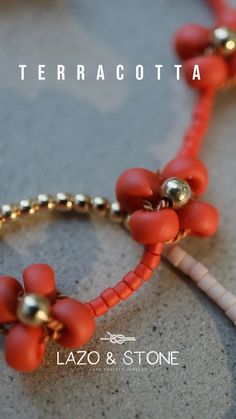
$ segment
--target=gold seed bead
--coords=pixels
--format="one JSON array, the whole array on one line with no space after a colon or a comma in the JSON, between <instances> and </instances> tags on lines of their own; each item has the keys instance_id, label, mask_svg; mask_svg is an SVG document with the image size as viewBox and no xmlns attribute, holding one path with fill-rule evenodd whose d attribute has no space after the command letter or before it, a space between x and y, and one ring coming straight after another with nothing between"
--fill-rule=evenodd
<instances>
[{"instance_id":1,"label":"gold seed bead","mask_svg":"<svg viewBox=\"0 0 236 419\"><path fill-rule=\"evenodd\" d=\"M99 215L104 216L106 215L110 207L110 203L109 202L106 198L100 197L93 197L91 201L92 208L94 212L95 213Z\"/></svg>"},{"instance_id":2,"label":"gold seed bead","mask_svg":"<svg viewBox=\"0 0 236 419\"><path fill-rule=\"evenodd\" d=\"M73 208L74 202L73 197L72 195L67 193L60 192L56 194L55 199L56 209L60 211L66 212L72 210Z\"/></svg>"},{"instance_id":3,"label":"gold seed bead","mask_svg":"<svg viewBox=\"0 0 236 419\"><path fill-rule=\"evenodd\" d=\"M4 221L8 220L12 220L16 219L19 214L20 214L19 209L14 205L4 204L1 208L1 216L4 220Z\"/></svg>"},{"instance_id":4,"label":"gold seed bead","mask_svg":"<svg viewBox=\"0 0 236 419\"><path fill-rule=\"evenodd\" d=\"M110 207L109 216L110 220L117 223L122 223L124 219L125 215L125 213L121 210L120 205L118 202L113 202Z\"/></svg>"},{"instance_id":5,"label":"gold seed bead","mask_svg":"<svg viewBox=\"0 0 236 419\"><path fill-rule=\"evenodd\" d=\"M36 212L37 208L35 201L28 199L24 199L19 202L19 208L20 212L22 215L33 214Z\"/></svg>"},{"instance_id":6,"label":"gold seed bead","mask_svg":"<svg viewBox=\"0 0 236 419\"><path fill-rule=\"evenodd\" d=\"M53 209L55 207L55 203L53 197L51 195L45 194L39 194L37 197L37 205L38 205L40 209Z\"/></svg>"},{"instance_id":7,"label":"gold seed bead","mask_svg":"<svg viewBox=\"0 0 236 419\"><path fill-rule=\"evenodd\" d=\"M27 294L21 299L18 305L17 310L17 316L21 322L33 326L38 326L47 321L49 316L49 307L50 309L49 301L44 297L40 295L34 294Z\"/></svg>"},{"instance_id":8,"label":"gold seed bead","mask_svg":"<svg viewBox=\"0 0 236 419\"><path fill-rule=\"evenodd\" d=\"M88 213L91 209L91 197L87 195L80 193L79 193L74 196L74 208L76 212L86 214L84 213Z\"/></svg>"}]
</instances>

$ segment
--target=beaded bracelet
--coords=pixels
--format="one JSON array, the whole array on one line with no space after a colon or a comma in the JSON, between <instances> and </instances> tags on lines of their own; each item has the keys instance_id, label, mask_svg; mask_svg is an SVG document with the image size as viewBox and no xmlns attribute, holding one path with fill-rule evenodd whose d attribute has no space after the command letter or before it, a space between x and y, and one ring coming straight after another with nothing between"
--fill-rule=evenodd
<instances>
[{"instance_id":1,"label":"beaded bracelet","mask_svg":"<svg viewBox=\"0 0 236 419\"><path fill-rule=\"evenodd\" d=\"M208 237L214 234L218 226L219 217L217 209L210 204L199 200L206 190L208 181L208 173L206 167L198 158L202 140L207 128L211 113L214 96L220 88L234 84L236 75L236 11L226 5L223 0L208 0L216 16L216 24L210 29L197 25L187 25L178 31L175 38L175 48L183 63L184 74L188 84L197 90L198 94L191 123L184 136L182 144L175 158L168 163L163 170L156 172L141 168L128 169L119 177L116 187L117 203L110 204L106 199L99 197L92 199L82 194L73 195L60 193L55 196L40 195L34 200L23 200L16 206L3 205L0 222L2 227L9 220L14 220L26 214L32 215L43 209L68 211L73 210L83 213L95 212L127 226L134 240L144 245L144 252L136 268L128 273L113 287L106 289L96 298L88 302L82 302L66 296L56 290L54 273L50 265L38 264L29 266L23 273L24 289L16 279L8 276L0 276L0 318L1 330L5 337L5 359L10 366L20 371L32 371L40 365L43 359L47 342L50 338L66 348L77 348L86 343L93 335L95 328L95 318L104 314L122 300L126 299L146 281L150 279L160 260L164 244L173 244L188 235ZM203 290L225 310L228 317L235 322L236 298L222 288L214 287L217 281L208 275L205 269L184 253L181 261L176 262L178 249L166 254L167 259L186 273L193 277L199 287ZM201 74L200 78L191 78L196 64Z\"/></svg>"}]
</instances>

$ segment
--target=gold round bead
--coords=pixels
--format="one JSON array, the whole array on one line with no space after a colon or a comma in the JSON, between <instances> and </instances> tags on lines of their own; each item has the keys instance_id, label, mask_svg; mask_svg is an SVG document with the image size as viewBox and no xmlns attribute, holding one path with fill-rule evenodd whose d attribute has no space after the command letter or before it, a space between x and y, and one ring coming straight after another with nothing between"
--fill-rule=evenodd
<instances>
[{"instance_id":1,"label":"gold round bead","mask_svg":"<svg viewBox=\"0 0 236 419\"><path fill-rule=\"evenodd\" d=\"M91 203L93 211L97 214L103 216L105 216L107 213L110 207L110 203L109 202L106 198L100 197L95 197L91 199Z\"/></svg>"},{"instance_id":2,"label":"gold round bead","mask_svg":"<svg viewBox=\"0 0 236 419\"><path fill-rule=\"evenodd\" d=\"M173 177L166 179L163 183L161 189L161 194L163 198L167 198L172 204L173 208L177 209L183 206L188 202L191 197L191 189L188 183L185 181L181 179L174 177Z\"/></svg>"},{"instance_id":3,"label":"gold round bead","mask_svg":"<svg viewBox=\"0 0 236 419\"><path fill-rule=\"evenodd\" d=\"M236 50L236 32L231 31L229 28L225 27L218 27L213 30L212 37L212 42L213 48L214 48L220 53L223 55L227 56L233 54Z\"/></svg>"},{"instance_id":4,"label":"gold round bead","mask_svg":"<svg viewBox=\"0 0 236 419\"><path fill-rule=\"evenodd\" d=\"M39 194L37 197L37 205L38 205L40 209L53 209L55 205L53 198L53 197L47 194Z\"/></svg>"},{"instance_id":5,"label":"gold round bead","mask_svg":"<svg viewBox=\"0 0 236 419\"><path fill-rule=\"evenodd\" d=\"M1 208L1 217L6 220L13 219L17 218L17 217L19 214L19 208L18 208L14 205L4 204Z\"/></svg>"},{"instance_id":6,"label":"gold round bead","mask_svg":"<svg viewBox=\"0 0 236 419\"><path fill-rule=\"evenodd\" d=\"M113 202L110 207L109 216L110 220L117 223L122 223L125 215L123 211L121 210L120 205L118 202Z\"/></svg>"},{"instance_id":7,"label":"gold round bead","mask_svg":"<svg viewBox=\"0 0 236 419\"><path fill-rule=\"evenodd\" d=\"M31 200L27 199L26 199L19 201L19 207L20 213L24 215L29 214L34 214L36 212L37 206L36 208L36 203Z\"/></svg>"},{"instance_id":8,"label":"gold round bead","mask_svg":"<svg viewBox=\"0 0 236 419\"><path fill-rule=\"evenodd\" d=\"M33 326L38 326L47 321L49 316L49 312L50 306L49 301L45 297L35 294L28 294L23 297L20 301L17 308L17 316L21 322Z\"/></svg>"},{"instance_id":9,"label":"gold round bead","mask_svg":"<svg viewBox=\"0 0 236 419\"><path fill-rule=\"evenodd\" d=\"M79 212L84 214L89 212L91 208L91 197L87 195L80 193L79 193L74 196L74 207L75 211Z\"/></svg>"},{"instance_id":10,"label":"gold round bead","mask_svg":"<svg viewBox=\"0 0 236 419\"><path fill-rule=\"evenodd\" d=\"M60 211L65 211L65 212L69 211L73 209L74 201L72 195L67 193L61 192L60 192L56 194L55 199L56 209Z\"/></svg>"}]
</instances>

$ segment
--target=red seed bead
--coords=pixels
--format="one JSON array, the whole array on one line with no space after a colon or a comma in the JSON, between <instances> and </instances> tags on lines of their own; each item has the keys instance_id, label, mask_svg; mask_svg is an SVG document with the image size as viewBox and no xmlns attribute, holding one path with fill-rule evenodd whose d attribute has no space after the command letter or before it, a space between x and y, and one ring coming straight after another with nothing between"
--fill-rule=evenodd
<instances>
[{"instance_id":1,"label":"red seed bead","mask_svg":"<svg viewBox=\"0 0 236 419\"><path fill-rule=\"evenodd\" d=\"M231 8L227 7L221 13L218 19L216 27L222 26L226 27L232 30L232 31L236 31L236 10Z\"/></svg>"},{"instance_id":2,"label":"red seed bead","mask_svg":"<svg viewBox=\"0 0 236 419\"><path fill-rule=\"evenodd\" d=\"M41 327L33 327L19 323L11 328L6 336L5 341L5 358L7 363L13 368L19 371L24 372L30 372L38 368L42 362L44 356L45 350L45 340L44 342L45 333Z\"/></svg>"},{"instance_id":3,"label":"red seed bead","mask_svg":"<svg viewBox=\"0 0 236 419\"><path fill-rule=\"evenodd\" d=\"M189 230L190 234L194 235L205 236L209 236L213 235L216 231L218 226L219 220L219 215L217 209L213 206L205 202L196 201L192 200L185 206L178 211L179 218L180 222L180 228L187 230Z\"/></svg>"},{"instance_id":4,"label":"red seed bead","mask_svg":"<svg viewBox=\"0 0 236 419\"><path fill-rule=\"evenodd\" d=\"M134 271L135 275L136 274L145 281L148 281L151 277L153 273L153 271L151 269L144 265L140 263L141 264L138 264Z\"/></svg>"},{"instance_id":5,"label":"red seed bead","mask_svg":"<svg viewBox=\"0 0 236 419\"><path fill-rule=\"evenodd\" d=\"M104 300L108 307L110 308L116 305L120 302L120 299L117 293L111 288L107 288L107 289L103 291L100 295Z\"/></svg>"},{"instance_id":6,"label":"red seed bead","mask_svg":"<svg viewBox=\"0 0 236 419\"><path fill-rule=\"evenodd\" d=\"M123 209L130 212L143 207L144 201L148 201L152 203L155 203L159 196L160 179L158 175L146 169L140 168L133 168L135 169L130 169L121 174L121 175L118 179L116 186L116 193L117 199Z\"/></svg>"},{"instance_id":7,"label":"red seed bead","mask_svg":"<svg viewBox=\"0 0 236 419\"><path fill-rule=\"evenodd\" d=\"M23 273L23 277L25 289L27 293L33 293L38 294L50 299L52 301L54 301L56 296L55 277L53 269L49 265L45 264L33 264L25 269Z\"/></svg>"},{"instance_id":8,"label":"red seed bead","mask_svg":"<svg viewBox=\"0 0 236 419\"><path fill-rule=\"evenodd\" d=\"M19 282L14 278L6 276L1 276L0 279L0 324L4 324L14 322L17 318L16 313L18 296L23 293L23 289Z\"/></svg>"},{"instance_id":9,"label":"red seed bead","mask_svg":"<svg viewBox=\"0 0 236 419\"><path fill-rule=\"evenodd\" d=\"M109 309L104 299L100 296L90 301L89 303L95 316L98 317L104 315Z\"/></svg>"},{"instance_id":10,"label":"red seed bead","mask_svg":"<svg viewBox=\"0 0 236 419\"><path fill-rule=\"evenodd\" d=\"M173 209L164 209L159 211L155 211L137 210L131 215L129 224L132 237L138 242L144 244L154 244L160 242L165 242L174 239L178 233L179 229L179 224L178 217L176 213Z\"/></svg>"},{"instance_id":11,"label":"red seed bead","mask_svg":"<svg viewBox=\"0 0 236 419\"><path fill-rule=\"evenodd\" d=\"M159 244L149 245L145 246L145 250L146 252L159 256L157 255L161 255L164 247L163 243L157 243Z\"/></svg>"},{"instance_id":12,"label":"red seed bead","mask_svg":"<svg viewBox=\"0 0 236 419\"><path fill-rule=\"evenodd\" d=\"M187 60L183 65L183 69L185 78L188 84L192 87L196 89L202 90L207 89L215 89L219 88L224 85L227 80L229 73L228 67L225 59L220 56L216 55L208 55L204 56L200 56ZM193 80L193 73L195 64L199 66L200 80L196 79Z\"/></svg>"},{"instance_id":13,"label":"red seed bead","mask_svg":"<svg viewBox=\"0 0 236 419\"><path fill-rule=\"evenodd\" d=\"M145 252L141 260L141 264L142 264L153 270L154 269L159 265L160 259L160 255L157 255L159 256L146 252Z\"/></svg>"},{"instance_id":14,"label":"red seed bead","mask_svg":"<svg viewBox=\"0 0 236 419\"><path fill-rule=\"evenodd\" d=\"M91 338L94 333L95 329L95 322L94 317L91 310L84 304L76 300L69 298L64 298L66 299L58 300L52 307L51 312L51 316L56 319L63 324L64 328L62 331L61 337L57 340L58 343L67 348L74 348L79 347L83 345Z\"/></svg>"},{"instance_id":15,"label":"red seed bead","mask_svg":"<svg viewBox=\"0 0 236 419\"><path fill-rule=\"evenodd\" d=\"M120 299L125 300L131 296L133 292L133 291L122 279L121 281L117 283L114 287L114 289L118 295L119 295Z\"/></svg>"},{"instance_id":16,"label":"red seed bead","mask_svg":"<svg viewBox=\"0 0 236 419\"><path fill-rule=\"evenodd\" d=\"M123 282L127 284L132 290L133 291L137 290L142 284L143 282L138 275L134 272L129 272L124 276L123 281Z\"/></svg>"},{"instance_id":17,"label":"red seed bead","mask_svg":"<svg viewBox=\"0 0 236 419\"><path fill-rule=\"evenodd\" d=\"M188 59L200 54L209 46L210 42L210 30L198 24L186 24L177 31L175 35L174 42L174 46L178 55L182 59Z\"/></svg>"},{"instance_id":18,"label":"red seed bead","mask_svg":"<svg viewBox=\"0 0 236 419\"><path fill-rule=\"evenodd\" d=\"M205 191L207 187L208 181L208 173L206 168L202 161L195 157L191 157L185 156L187 157L179 157L170 161L163 170L162 175L163 180L173 176L178 177L188 182L194 195L198 196L202 195Z\"/></svg>"}]
</instances>

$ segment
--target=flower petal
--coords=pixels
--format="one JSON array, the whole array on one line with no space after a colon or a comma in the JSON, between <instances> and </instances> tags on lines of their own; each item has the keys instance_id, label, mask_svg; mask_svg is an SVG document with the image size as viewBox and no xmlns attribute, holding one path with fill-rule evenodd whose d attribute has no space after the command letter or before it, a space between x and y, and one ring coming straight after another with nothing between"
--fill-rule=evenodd
<instances>
[{"instance_id":1,"label":"flower petal","mask_svg":"<svg viewBox=\"0 0 236 419\"><path fill-rule=\"evenodd\" d=\"M27 293L33 293L38 294L50 299L51 301L55 301L56 294L55 277L53 269L49 265L45 264L33 264L25 269L23 273L23 277L25 289Z\"/></svg>"},{"instance_id":2,"label":"flower petal","mask_svg":"<svg viewBox=\"0 0 236 419\"><path fill-rule=\"evenodd\" d=\"M0 324L3 324L15 322L17 318L16 315L18 296L23 293L23 289L20 283L14 278L7 276L1 276L0 279Z\"/></svg>"},{"instance_id":3,"label":"flower petal","mask_svg":"<svg viewBox=\"0 0 236 419\"><path fill-rule=\"evenodd\" d=\"M5 358L7 363L13 368L19 371L24 372L29 372L39 367L43 359L46 345L44 339L45 334L44 330L40 327L33 327L18 323L11 328L8 333L5 339Z\"/></svg>"},{"instance_id":4,"label":"flower petal","mask_svg":"<svg viewBox=\"0 0 236 419\"><path fill-rule=\"evenodd\" d=\"M179 219L180 221L180 228L185 230L189 230L192 235L206 236L210 236L214 234L217 229L219 220L219 215L217 209L213 206L208 203L192 200L182 208L178 210Z\"/></svg>"}]
</instances>

